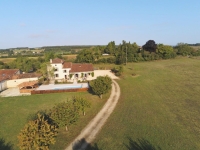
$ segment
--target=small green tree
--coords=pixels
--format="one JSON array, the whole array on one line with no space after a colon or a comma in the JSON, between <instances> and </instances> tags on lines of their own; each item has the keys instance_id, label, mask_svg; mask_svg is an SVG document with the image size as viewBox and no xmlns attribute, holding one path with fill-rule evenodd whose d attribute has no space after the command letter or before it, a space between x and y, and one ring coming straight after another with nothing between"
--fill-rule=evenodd
<instances>
[{"instance_id":1,"label":"small green tree","mask_svg":"<svg viewBox=\"0 0 200 150\"><path fill-rule=\"evenodd\" d=\"M57 130L56 126L52 125L49 124L47 120L44 119L44 116L43 116L39 114L37 119L33 121L29 121L21 131L18 137L19 143L18 145L20 149L26 150L29 149L45 150L49 150L49 148L50 144L54 144L55 142L55 138L57 134Z\"/></svg>"},{"instance_id":2,"label":"small green tree","mask_svg":"<svg viewBox=\"0 0 200 150\"><path fill-rule=\"evenodd\" d=\"M55 121L56 124L60 127L64 127L64 126L66 127L66 131L68 131L68 126L74 123L78 120L79 116L79 108L75 106L72 102L68 101L66 102L59 103L53 107L50 111L49 115L52 120Z\"/></svg>"},{"instance_id":3,"label":"small green tree","mask_svg":"<svg viewBox=\"0 0 200 150\"><path fill-rule=\"evenodd\" d=\"M94 77L94 72L91 73L92 77Z\"/></svg>"},{"instance_id":4,"label":"small green tree","mask_svg":"<svg viewBox=\"0 0 200 150\"><path fill-rule=\"evenodd\" d=\"M68 75L70 76L70 80L72 78L73 74Z\"/></svg>"},{"instance_id":5,"label":"small green tree","mask_svg":"<svg viewBox=\"0 0 200 150\"><path fill-rule=\"evenodd\" d=\"M101 76L97 77L97 79L90 81L90 85L92 89L92 91L96 94L102 99L102 94L104 94L108 92L111 88L112 81L110 77L106 76Z\"/></svg>"},{"instance_id":6,"label":"small green tree","mask_svg":"<svg viewBox=\"0 0 200 150\"><path fill-rule=\"evenodd\" d=\"M90 107L91 105L91 104L87 99L80 97L73 97L73 101L74 105L76 105L78 109L80 109L82 112L84 116L85 114L85 109Z\"/></svg>"}]
</instances>

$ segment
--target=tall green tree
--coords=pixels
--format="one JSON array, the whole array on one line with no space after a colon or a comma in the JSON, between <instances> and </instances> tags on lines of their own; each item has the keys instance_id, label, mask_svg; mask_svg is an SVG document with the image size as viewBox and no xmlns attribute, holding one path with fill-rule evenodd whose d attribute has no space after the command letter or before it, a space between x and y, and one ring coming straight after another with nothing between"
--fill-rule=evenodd
<instances>
[{"instance_id":1,"label":"tall green tree","mask_svg":"<svg viewBox=\"0 0 200 150\"><path fill-rule=\"evenodd\" d=\"M78 107L71 102L72 101L69 101L65 102L59 103L53 107L50 111L49 115L52 120L55 121L56 124L60 127L64 127L64 126L66 127L66 131L68 131L68 126L75 123L78 120L79 116L79 107Z\"/></svg>"},{"instance_id":2,"label":"tall green tree","mask_svg":"<svg viewBox=\"0 0 200 150\"><path fill-rule=\"evenodd\" d=\"M91 105L91 103L86 99L82 97L73 97L73 104L77 106L76 107L82 111L83 115L85 115L85 111L87 107L88 109Z\"/></svg>"},{"instance_id":3,"label":"tall green tree","mask_svg":"<svg viewBox=\"0 0 200 150\"><path fill-rule=\"evenodd\" d=\"M154 40L150 40L148 41L147 41L145 45L142 46L144 50L149 51L151 53L152 52L156 52L157 45Z\"/></svg>"},{"instance_id":4,"label":"tall green tree","mask_svg":"<svg viewBox=\"0 0 200 150\"><path fill-rule=\"evenodd\" d=\"M185 55L190 55L192 52L193 51L195 50L187 44L185 43L178 43L176 47L174 48L177 50L177 54L180 55L187 56Z\"/></svg>"},{"instance_id":5,"label":"tall green tree","mask_svg":"<svg viewBox=\"0 0 200 150\"><path fill-rule=\"evenodd\" d=\"M110 77L108 76L100 76L98 77L94 80L90 81L90 85L92 89L92 91L102 99L102 95L108 92L111 88L112 81Z\"/></svg>"},{"instance_id":6,"label":"tall green tree","mask_svg":"<svg viewBox=\"0 0 200 150\"><path fill-rule=\"evenodd\" d=\"M97 57L98 56L94 55L94 52L90 49L84 49L86 50L82 50L77 56L75 61L79 63L85 62L86 63L93 63Z\"/></svg>"},{"instance_id":7,"label":"tall green tree","mask_svg":"<svg viewBox=\"0 0 200 150\"><path fill-rule=\"evenodd\" d=\"M115 53L116 45L115 47L115 43L116 42L113 41L109 42L104 51L106 53L113 55Z\"/></svg>"},{"instance_id":8,"label":"tall green tree","mask_svg":"<svg viewBox=\"0 0 200 150\"><path fill-rule=\"evenodd\" d=\"M173 47L172 47L168 45L158 44L157 46L157 50L156 50L159 55L163 58L165 59L174 58L176 55L174 51Z\"/></svg>"},{"instance_id":9,"label":"tall green tree","mask_svg":"<svg viewBox=\"0 0 200 150\"><path fill-rule=\"evenodd\" d=\"M19 143L18 145L20 149L25 150L29 150L33 149L40 150L49 150L49 148L50 144L54 144L55 142L55 138L57 134L57 130L56 126L52 125L49 124L47 120L44 119L44 116L41 116L39 113L37 119L33 121L29 121L21 131L18 137Z\"/></svg>"},{"instance_id":10,"label":"tall green tree","mask_svg":"<svg viewBox=\"0 0 200 150\"><path fill-rule=\"evenodd\" d=\"M45 52L45 53L44 57L46 62L49 62L51 60L49 59L54 59L55 57L55 53L51 51L49 52Z\"/></svg>"}]
</instances>

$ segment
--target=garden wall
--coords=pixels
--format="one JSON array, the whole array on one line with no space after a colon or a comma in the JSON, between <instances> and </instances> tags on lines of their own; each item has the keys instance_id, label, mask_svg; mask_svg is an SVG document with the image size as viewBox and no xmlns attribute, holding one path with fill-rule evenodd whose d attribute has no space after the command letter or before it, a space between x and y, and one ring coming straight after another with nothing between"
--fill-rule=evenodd
<instances>
[{"instance_id":1,"label":"garden wall","mask_svg":"<svg viewBox=\"0 0 200 150\"><path fill-rule=\"evenodd\" d=\"M41 94L56 93L71 92L79 92L88 91L88 88L80 88L78 89L70 89L56 90L35 90L31 91L31 95L36 94Z\"/></svg>"}]
</instances>

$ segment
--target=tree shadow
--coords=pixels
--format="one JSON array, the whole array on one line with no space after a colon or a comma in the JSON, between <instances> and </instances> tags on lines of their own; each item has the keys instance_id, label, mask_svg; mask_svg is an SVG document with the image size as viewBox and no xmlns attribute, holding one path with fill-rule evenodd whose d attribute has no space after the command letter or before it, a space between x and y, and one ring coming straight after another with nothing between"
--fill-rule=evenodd
<instances>
[{"instance_id":1,"label":"tree shadow","mask_svg":"<svg viewBox=\"0 0 200 150\"><path fill-rule=\"evenodd\" d=\"M93 145L89 144L86 150L103 150L101 149L100 149L96 143Z\"/></svg>"},{"instance_id":2,"label":"tree shadow","mask_svg":"<svg viewBox=\"0 0 200 150\"><path fill-rule=\"evenodd\" d=\"M128 137L129 143L128 145L124 144L128 150L161 150L161 149L158 145L157 147L151 144L149 141L142 138L143 139L137 139L137 141L133 141L130 137Z\"/></svg>"},{"instance_id":3,"label":"tree shadow","mask_svg":"<svg viewBox=\"0 0 200 150\"><path fill-rule=\"evenodd\" d=\"M95 143L96 144L92 145L85 140L86 139L82 139L80 140L73 144L73 145L72 149L75 150L85 149L86 150L101 150L101 149L97 147L99 146Z\"/></svg>"},{"instance_id":4,"label":"tree shadow","mask_svg":"<svg viewBox=\"0 0 200 150\"><path fill-rule=\"evenodd\" d=\"M9 141L7 144L3 138L0 138L0 150L13 150L13 143L12 145Z\"/></svg>"},{"instance_id":5,"label":"tree shadow","mask_svg":"<svg viewBox=\"0 0 200 150\"><path fill-rule=\"evenodd\" d=\"M93 91L91 87L89 85L88 91L90 94L95 95L96 95Z\"/></svg>"}]
</instances>

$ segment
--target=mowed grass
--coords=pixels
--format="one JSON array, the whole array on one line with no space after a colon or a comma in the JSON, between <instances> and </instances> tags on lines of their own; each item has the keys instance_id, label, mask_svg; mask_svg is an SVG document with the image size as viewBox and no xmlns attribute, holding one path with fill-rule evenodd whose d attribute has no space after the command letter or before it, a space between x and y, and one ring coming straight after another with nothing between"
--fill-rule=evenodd
<instances>
[{"instance_id":1,"label":"mowed grass","mask_svg":"<svg viewBox=\"0 0 200 150\"><path fill-rule=\"evenodd\" d=\"M9 63L15 60L17 58L0 58L0 62L1 61L4 63Z\"/></svg>"},{"instance_id":2,"label":"mowed grass","mask_svg":"<svg viewBox=\"0 0 200 150\"><path fill-rule=\"evenodd\" d=\"M129 63L125 68L123 77L118 82L121 88L121 96L116 108L115 109L97 137L93 144L100 149L107 150L124 150L131 149L135 150L155 148L165 150L200 150L200 71L200 60L187 58L176 58L178 59L163 60L159 61L136 63ZM137 74L134 76L131 74Z\"/></svg>"},{"instance_id":3,"label":"mowed grass","mask_svg":"<svg viewBox=\"0 0 200 150\"><path fill-rule=\"evenodd\" d=\"M58 137L57 137L55 145L52 146L51 149L64 149L81 131L87 124L97 113L101 108L109 96L110 93L104 95L103 99L101 99L97 96L91 94L87 92L81 92L77 93L65 93L53 94L33 95L29 96L9 97L6 98L0 97L0 116L1 120L0 131L0 139L4 139L6 143L11 142L9 143L13 144L13 149L18 149L17 145L18 141L17 137L20 131L24 126L27 122L27 119L30 114L33 114L40 110L47 110L53 107L55 104L72 98L72 96L79 96L86 97L91 103L91 108L87 109L86 112L86 116L81 116L77 123L75 125L69 126L69 131L67 132L66 133L65 128L60 128L59 131Z\"/></svg>"}]
</instances>

